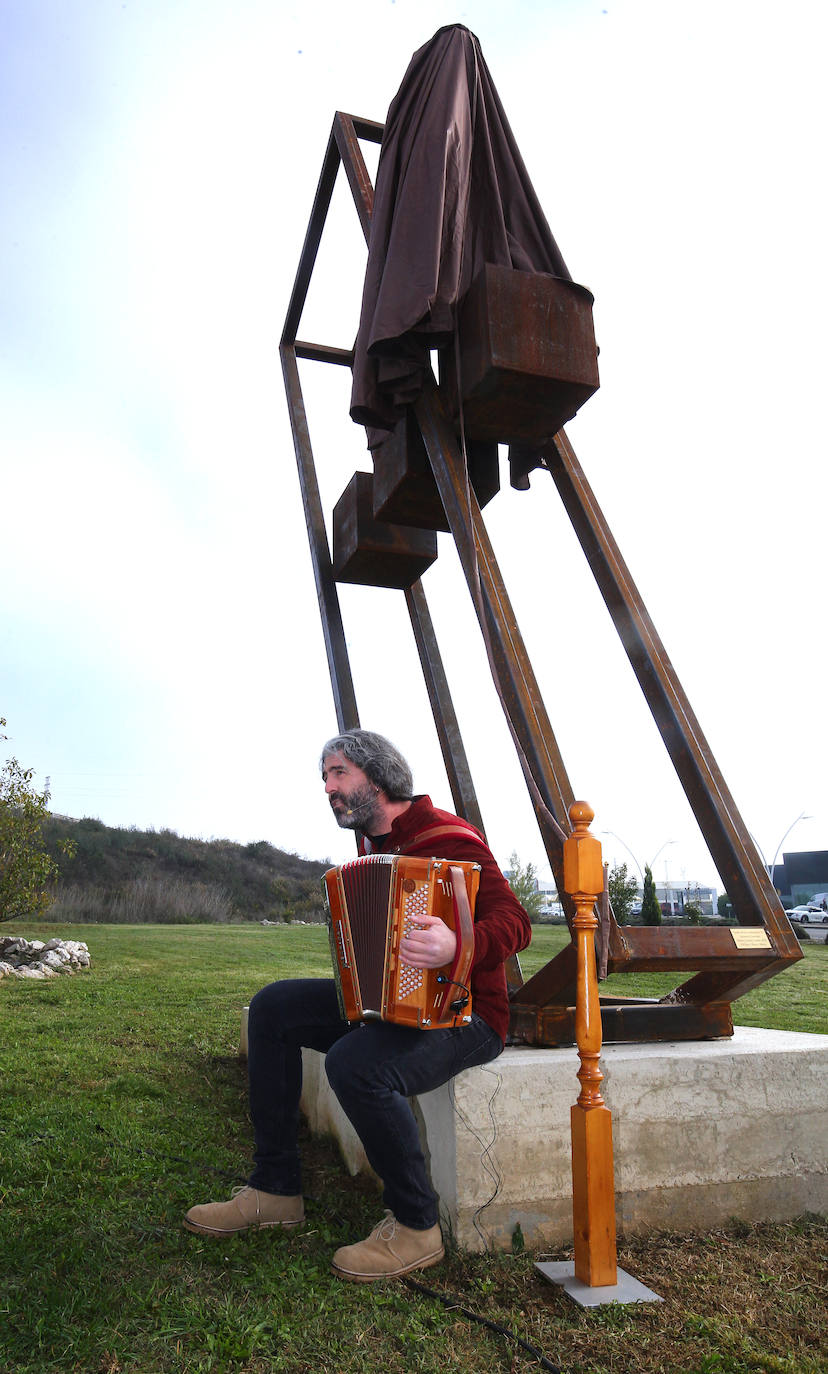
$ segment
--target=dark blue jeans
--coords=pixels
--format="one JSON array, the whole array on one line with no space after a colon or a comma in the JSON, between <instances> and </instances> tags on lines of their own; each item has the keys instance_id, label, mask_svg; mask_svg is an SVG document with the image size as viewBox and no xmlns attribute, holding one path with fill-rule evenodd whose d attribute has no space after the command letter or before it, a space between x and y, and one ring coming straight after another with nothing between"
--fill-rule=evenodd
<instances>
[{"instance_id":1,"label":"dark blue jeans","mask_svg":"<svg viewBox=\"0 0 828 1374\"><path fill-rule=\"evenodd\" d=\"M248 1061L250 1105L255 1137L254 1169L248 1183L263 1191L288 1195L301 1193L301 1170L297 1139L302 1078L301 1048L308 1047L326 1053L325 1068L332 1088L362 1142L371 1165L384 1183L384 1202L403 1226L426 1230L438 1221L437 1197L430 1185L418 1129L408 1098L441 1086L462 1070L494 1059L503 1049L499 1036L476 1014L467 1027L421 1031L374 1020L351 1028L341 1017L333 979L277 981L261 990L250 1002L248 1029Z\"/></svg>"}]
</instances>

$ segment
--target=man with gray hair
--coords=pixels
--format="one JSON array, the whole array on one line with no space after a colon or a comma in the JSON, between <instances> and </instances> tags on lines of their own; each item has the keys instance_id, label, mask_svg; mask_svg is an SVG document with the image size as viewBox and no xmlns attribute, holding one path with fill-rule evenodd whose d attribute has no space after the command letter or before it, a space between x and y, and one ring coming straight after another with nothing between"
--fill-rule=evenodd
<instances>
[{"instance_id":1,"label":"man with gray hair","mask_svg":"<svg viewBox=\"0 0 828 1374\"><path fill-rule=\"evenodd\" d=\"M473 1009L470 1023L459 1027L422 1030L376 1020L354 1026L343 1020L334 979L292 979L269 984L251 1000L248 1024L249 1096L255 1140L254 1168L247 1185L226 1202L197 1205L186 1214L185 1225L196 1233L222 1238L255 1227L296 1227L304 1218L298 1138L303 1046L322 1051L330 1085L360 1138L370 1164L382 1180L386 1215L365 1240L338 1249L331 1264L337 1277L362 1282L394 1277L439 1263L444 1253L438 1217L438 1199L431 1185L415 1118L408 1099L439 1087L464 1069L489 1062L503 1050L509 1018L504 962L530 942L531 926L479 831L468 822L433 806L428 795L414 795L411 768L392 743L374 732L354 728L330 739L321 751L321 773L330 806L339 826L357 831L360 854L387 853L472 861L481 868L474 918L475 947L470 979ZM424 916L398 947L401 961L418 968L439 968L454 958L456 934L437 917Z\"/></svg>"},{"instance_id":2,"label":"man with gray hair","mask_svg":"<svg viewBox=\"0 0 828 1374\"><path fill-rule=\"evenodd\" d=\"M367 781L364 787L351 793L348 807L337 810L334 800L338 793L329 791L329 799L340 827L357 830L365 834L379 833L372 827L379 823L375 815L377 798L382 794L389 802L410 804L413 794L413 775L407 762L392 743L379 734L361 729L354 729L328 741L323 749L320 761L320 770L325 774L325 760L338 754L365 774Z\"/></svg>"}]
</instances>

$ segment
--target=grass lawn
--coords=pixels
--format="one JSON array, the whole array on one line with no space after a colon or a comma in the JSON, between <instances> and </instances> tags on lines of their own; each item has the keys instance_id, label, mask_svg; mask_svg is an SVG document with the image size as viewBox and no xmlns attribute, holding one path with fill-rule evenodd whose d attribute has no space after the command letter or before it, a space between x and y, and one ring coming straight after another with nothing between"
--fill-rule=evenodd
<instances>
[{"instance_id":1,"label":"grass lawn","mask_svg":"<svg viewBox=\"0 0 828 1374\"><path fill-rule=\"evenodd\" d=\"M334 1248L366 1234L382 1212L372 1183L347 1177L329 1141L306 1140L307 1222L287 1236L268 1231L217 1243L184 1232L179 1218L191 1203L225 1195L248 1172L249 1146L244 1065L237 1058L240 1010L259 986L276 976L329 974L328 938L322 928L293 926L83 926L25 925L2 930L47 939L58 933L88 942L93 969L43 983L6 979L0 990L0 1374L186 1374L355 1373L529 1371L542 1366L518 1343L470 1320L461 1307L508 1328L562 1371L709 1371L713 1374L815 1374L828 1368L825 1316L826 1220L810 1216L785 1225L735 1226L700 1237L665 1235L619 1243L619 1262L665 1297L662 1305L581 1310L535 1276L530 1253L450 1254L445 1264L422 1277L450 1306L396 1283L378 1286L342 1284L328 1272ZM806 946L804 960L735 1004L739 1023L826 1032L827 948ZM561 929L542 928L522 963L529 974L567 938ZM623 989L646 994L653 990L629 976ZM545 1256L571 1258L564 1248Z\"/></svg>"}]
</instances>

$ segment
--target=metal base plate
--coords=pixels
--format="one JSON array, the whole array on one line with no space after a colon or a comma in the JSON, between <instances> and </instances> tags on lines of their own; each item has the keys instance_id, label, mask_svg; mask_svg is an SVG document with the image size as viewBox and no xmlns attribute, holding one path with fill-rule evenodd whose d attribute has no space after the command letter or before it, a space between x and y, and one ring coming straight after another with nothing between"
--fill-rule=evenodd
<instances>
[{"instance_id":1,"label":"metal base plate","mask_svg":"<svg viewBox=\"0 0 828 1374\"><path fill-rule=\"evenodd\" d=\"M534 1268L542 1277L555 1284L562 1286L569 1296L582 1307L593 1307L611 1303L662 1302L662 1298L625 1271L617 1269L617 1284L591 1287L575 1277L573 1261L562 1262L536 1262Z\"/></svg>"}]
</instances>

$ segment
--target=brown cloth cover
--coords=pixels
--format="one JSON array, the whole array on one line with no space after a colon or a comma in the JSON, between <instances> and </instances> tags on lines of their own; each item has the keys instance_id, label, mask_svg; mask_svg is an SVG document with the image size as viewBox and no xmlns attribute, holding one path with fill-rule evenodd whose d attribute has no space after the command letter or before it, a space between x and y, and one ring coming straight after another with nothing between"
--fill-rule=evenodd
<instances>
[{"instance_id":1,"label":"brown cloth cover","mask_svg":"<svg viewBox=\"0 0 828 1374\"><path fill-rule=\"evenodd\" d=\"M360 323L355 346L351 418L367 427L369 449L377 446L420 394L431 350L451 340L458 304L485 262L572 279L536 197L475 35L462 25L444 26L414 56L389 110L380 152Z\"/></svg>"}]
</instances>

